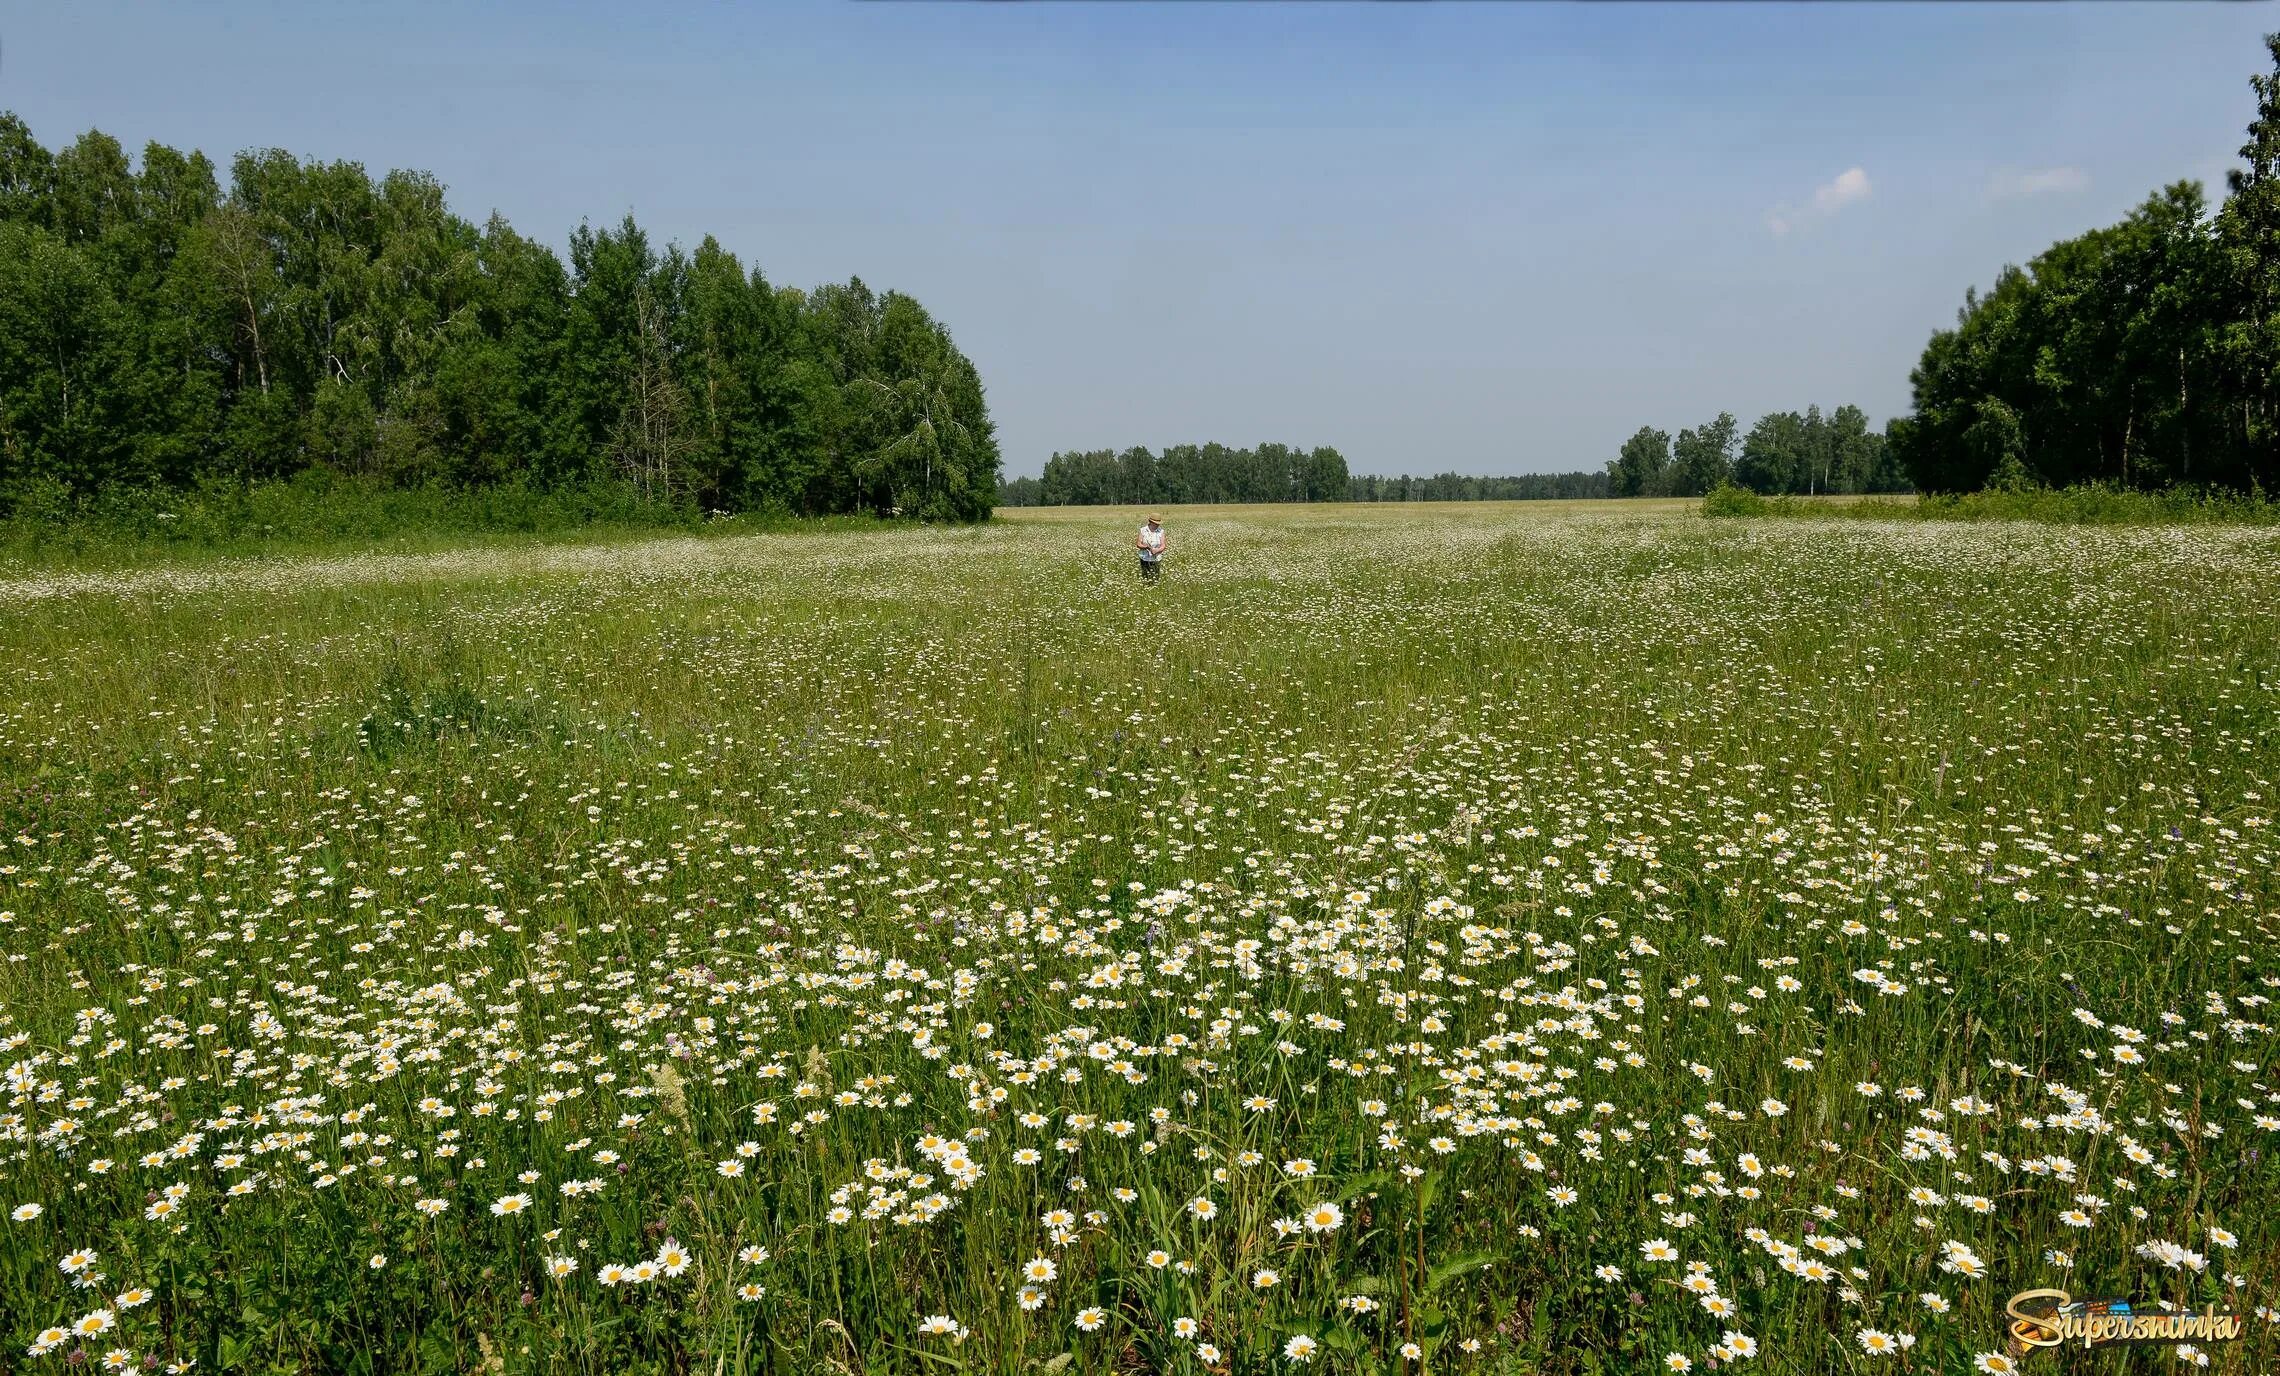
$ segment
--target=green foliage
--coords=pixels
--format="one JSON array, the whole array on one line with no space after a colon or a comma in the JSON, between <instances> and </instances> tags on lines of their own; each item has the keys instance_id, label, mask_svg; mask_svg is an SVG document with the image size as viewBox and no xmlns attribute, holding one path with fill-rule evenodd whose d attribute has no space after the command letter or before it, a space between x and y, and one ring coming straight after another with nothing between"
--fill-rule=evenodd
<instances>
[{"instance_id":1,"label":"green foliage","mask_svg":"<svg viewBox=\"0 0 2280 1376\"><path fill-rule=\"evenodd\" d=\"M2280 485L2280 34L2265 40L2275 73L2250 78L2259 104L2223 205L2212 215L2200 183L2181 180L2154 193L2121 222L2053 245L2023 267L2005 266L1988 292L1968 291L1954 329L1935 332L1912 375L1914 413L1893 428L1894 453L1922 491L1947 494L1992 489L2020 496L2035 488L2119 487L2147 491L2178 487L2247 491Z\"/></svg>"},{"instance_id":2,"label":"green foliage","mask_svg":"<svg viewBox=\"0 0 2280 1376\"><path fill-rule=\"evenodd\" d=\"M379 762L390 762L409 749L432 746L449 739L511 738L529 729L533 715L526 705L511 700L495 702L487 691L482 665L460 642L447 640L429 663L407 653L402 644L391 648L374 686L370 708L354 727L357 744Z\"/></svg>"},{"instance_id":3,"label":"green foliage","mask_svg":"<svg viewBox=\"0 0 2280 1376\"><path fill-rule=\"evenodd\" d=\"M1145 448L1054 453L1042 478L1013 479L1001 488L999 503L1006 506L1159 505L1195 503L1463 501L1602 498L1610 495L1607 475L1595 472L1486 476L1446 473L1424 477L1349 475L1343 455L1327 447L1303 451L1279 445L1262 445L1253 450L1214 445L1172 447L1159 456Z\"/></svg>"},{"instance_id":4,"label":"green foliage","mask_svg":"<svg viewBox=\"0 0 2280 1376\"><path fill-rule=\"evenodd\" d=\"M1742 517L1764 515L1768 508L1768 500L1754 491L1730 481L1720 485L1704 496L1699 509L1704 517Z\"/></svg>"},{"instance_id":5,"label":"green foliage","mask_svg":"<svg viewBox=\"0 0 2280 1376\"><path fill-rule=\"evenodd\" d=\"M1698 429L1682 430L1673 443L1668 495L1701 496L1729 481L1733 474L1738 424L1730 413L1721 412L1715 420Z\"/></svg>"},{"instance_id":6,"label":"green foliage","mask_svg":"<svg viewBox=\"0 0 2280 1376\"><path fill-rule=\"evenodd\" d=\"M1711 494L1701 504L1701 515L1715 517L1767 516L1924 521L2018 521L2068 525L2129 526L2280 525L2280 502L2255 492L2177 487L2146 491L2105 483L2088 483L2065 488L2045 488L2029 484L1991 487L1968 493L1927 494L1911 498L1870 497L1854 501L1811 501L1799 498L1765 498L1731 486Z\"/></svg>"},{"instance_id":7,"label":"green foliage","mask_svg":"<svg viewBox=\"0 0 2280 1376\"><path fill-rule=\"evenodd\" d=\"M1623 446L1617 458L1609 464L1610 495L1620 497L1663 495L1667 490L1667 475L1670 464L1670 437L1666 432L1643 425Z\"/></svg>"},{"instance_id":8,"label":"green foliage","mask_svg":"<svg viewBox=\"0 0 2280 1376\"><path fill-rule=\"evenodd\" d=\"M1703 496L1728 486L1767 496L1885 493L1907 490L1908 480L1892 458L1886 436L1873 431L1863 409L1846 403L1825 416L1817 404L1803 412L1767 413L1742 435L1734 418L1726 412L1700 428L1682 430L1674 442L1666 432L1643 426L1606 467L1611 496Z\"/></svg>"},{"instance_id":9,"label":"green foliage","mask_svg":"<svg viewBox=\"0 0 2280 1376\"><path fill-rule=\"evenodd\" d=\"M1343 455L1327 446L1307 451L1279 444L1263 444L1249 450L1214 444L1170 446L1159 455L1142 446L1119 452L1108 450L1056 452L1047 461L1040 479L1018 490L1027 505L1149 505L1331 501L1348 499L1349 476Z\"/></svg>"},{"instance_id":10,"label":"green foliage","mask_svg":"<svg viewBox=\"0 0 2280 1376\"><path fill-rule=\"evenodd\" d=\"M496 217L480 228L452 214L432 176L400 170L374 180L358 164L305 162L276 149L236 157L225 190L205 157L151 144L135 168L116 141L96 132L51 155L14 115L0 114L0 517L48 509L52 487L86 500L114 490L191 489L222 478L256 486L315 472L402 488L589 488L606 477L632 484L642 504L807 515L864 512L957 522L986 518L996 498L1000 457L978 374L941 326L910 297L853 283L805 294L776 288L708 236L693 254L654 246L633 219L572 234L567 264Z\"/></svg>"},{"instance_id":11,"label":"green foliage","mask_svg":"<svg viewBox=\"0 0 2280 1376\"><path fill-rule=\"evenodd\" d=\"M434 481L407 487L372 478L348 478L318 467L284 480L247 484L223 478L205 478L183 488L111 486L80 494L57 482L29 483L19 489L13 512L0 519L0 562L33 567L122 565L150 559L313 551L340 548L418 548L470 537L551 537L668 531L725 533L785 523L763 512L736 516L707 515L692 504L646 500L630 484L606 479L539 487L513 477L486 486L457 486Z\"/></svg>"},{"instance_id":12,"label":"green foliage","mask_svg":"<svg viewBox=\"0 0 2280 1376\"><path fill-rule=\"evenodd\" d=\"M1578 471L1500 476L1480 476L1450 473L1414 478L1404 474L1398 477L1356 476L1349 481L1346 500L1358 502L1563 500L1598 499L1611 495L1608 476L1605 472Z\"/></svg>"},{"instance_id":13,"label":"green foliage","mask_svg":"<svg viewBox=\"0 0 2280 1376\"><path fill-rule=\"evenodd\" d=\"M1984 520L2019 520L2081 525L2280 525L2280 504L2260 493L2175 487L2143 492L2103 482L2056 489L1994 486L1978 492L1927 495L1909 507L1897 508L1919 519L1971 521ZM1878 505L1862 504L1852 510L1864 515L1896 514Z\"/></svg>"}]
</instances>

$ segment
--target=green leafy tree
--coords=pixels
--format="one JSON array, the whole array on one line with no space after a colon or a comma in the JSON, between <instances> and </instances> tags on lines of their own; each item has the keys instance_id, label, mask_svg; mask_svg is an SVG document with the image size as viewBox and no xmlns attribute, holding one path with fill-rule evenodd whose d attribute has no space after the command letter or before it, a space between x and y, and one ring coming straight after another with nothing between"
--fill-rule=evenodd
<instances>
[{"instance_id":1,"label":"green leafy tree","mask_svg":"<svg viewBox=\"0 0 2280 1376\"><path fill-rule=\"evenodd\" d=\"M1758 493L1785 494L1806 490L1812 465L1810 435L1807 420L1794 412L1769 413L1758 420L1744 438L1731 476L1736 483Z\"/></svg>"},{"instance_id":2,"label":"green leafy tree","mask_svg":"<svg viewBox=\"0 0 2280 1376\"><path fill-rule=\"evenodd\" d=\"M1643 425L1624 445L1608 467L1611 495L1626 497L1663 495L1667 489L1671 462L1671 443L1669 433Z\"/></svg>"},{"instance_id":3,"label":"green leafy tree","mask_svg":"<svg viewBox=\"0 0 2280 1376\"><path fill-rule=\"evenodd\" d=\"M998 449L978 371L913 299L852 283L807 294L776 287L707 238L694 253L655 247L633 219L572 234L567 262L493 216L481 228L452 213L433 177L255 150L233 160L226 192L205 157L150 144L137 167L115 140L93 131L51 155L12 114L0 116L0 470L0 511L32 491L87 495L109 488L286 478L314 466L372 483L547 486L622 479L660 500L807 512L909 509L945 519L980 519L998 498Z\"/></svg>"},{"instance_id":4,"label":"green leafy tree","mask_svg":"<svg viewBox=\"0 0 2280 1376\"><path fill-rule=\"evenodd\" d=\"M1698 429L1682 430L1672 446L1672 458L1668 488L1669 495L1696 496L1705 494L1728 480L1732 472L1735 459L1737 422L1730 413L1721 412L1715 420Z\"/></svg>"},{"instance_id":5,"label":"green leafy tree","mask_svg":"<svg viewBox=\"0 0 2280 1376\"><path fill-rule=\"evenodd\" d=\"M2280 481L2280 35L2264 44L2273 71L2250 78L2258 106L2224 203L2213 215L2198 183L2180 181L2156 191L2119 222L2052 245L2022 267L2005 267L1988 293L1968 292L1954 328L1935 332L1912 375L1913 413L1890 428L1884 452L1863 447L1871 484L1887 485L1896 466L1927 491L1966 491L1989 485L2108 483L2131 487L2269 488Z\"/></svg>"}]
</instances>

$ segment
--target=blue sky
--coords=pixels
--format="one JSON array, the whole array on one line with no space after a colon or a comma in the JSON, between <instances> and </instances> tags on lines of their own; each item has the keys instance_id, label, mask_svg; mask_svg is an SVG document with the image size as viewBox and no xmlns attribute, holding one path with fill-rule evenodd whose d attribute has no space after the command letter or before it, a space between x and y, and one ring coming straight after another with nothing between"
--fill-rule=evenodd
<instances>
[{"instance_id":1,"label":"blue sky","mask_svg":"<svg viewBox=\"0 0 2280 1376\"><path fill-rule=\"evenodd\" d=\"M911 4L108 4L13 5L0 26L0 99L52 147L96 126L136 148L153 139L227 156L255 145L436 173L463 215L498 212L558 248L577 221L633 214L658 237L692 244L708 231L780 284L848 278L911 291L948 324L987 382L1011 474L1035 473L1051 450L1208 440L1338 445L1357 472L1526 472L1600 466L1634 428L1856 400L1878 420L1907 405L1906 375L1930 330L1951 321L1965 288L2189 175L2218 193L2250 115L2272 7L2222 4Z\"/></svg>"}]
</instances>

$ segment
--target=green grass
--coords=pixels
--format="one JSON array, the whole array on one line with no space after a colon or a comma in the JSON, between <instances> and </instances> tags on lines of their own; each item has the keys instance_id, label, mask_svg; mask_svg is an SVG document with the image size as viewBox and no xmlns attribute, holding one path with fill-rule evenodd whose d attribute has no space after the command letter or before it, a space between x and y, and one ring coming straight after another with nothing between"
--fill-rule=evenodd
<instances>
[{"instance_id":1,"label":"green grass","mask_svg":"<svg viewBox=\"0 0 2280 1376\"><path fill-rule=\"evenodd\" d=\"M1707 1363L1738 1334L1768 1371L1962 1371L2003 1348L2005 1299L2023 1289L2268 1306L2280 1246L2273 815L2278 539L2266 532L1839 520L1695 521L1687 503L1174 509L1169 573L1140 587L1123 513L1050 509L964 530L890 529L33 572L0 581L0 1090L0 1319L23 1371L122 1354L205 1371L888 1372L1633 1372ZM2169 1371L2166 1348L2026 1358L2042 1370ZM2260 1320L2214 1369L2271 1370L2274 1329ZM681 1274L605 1286L605 1270L685 1253ZM112 1324L29 1357L44 1327ZM1025 1310L1023 1265L1054 1270Z\"/></svg>"},{"instance_id":2,"label":"green grass","mask_svg":"<svg viewBox=\"0 0 2280 1376\"><path fill-rule=\"evenodd\" d=\"M1713 517L1789 516L1822 517L1837 515L1880 521L1900 520L2024 522L2100 526L2280 525L2280 504L2263 495L2185 488L2148 492L2097 484L2070 487L1983 491L1960 494L1846 497L1764 496L1727 484L1702 499L1700 513Z\"/></svg>"},{"instance_id":3,"label":"green grass","mask_svg":"<svg viewBox=\"0 0 2280 1376\"><path fill-rule=\"evenodd\" d=\"M244 484L218 480L186 490L113 489L76 499L58 489L20 493L0 521L0 573L52 569L109 569L232 558L368 552L417 553L478 547L504 548L541 542L612 542L674 534L740 534L868 528L878 522L857 516L801 521L771 513L708 513L689 503L648 499L629 484L609 481L549 488L511 483L479 488L384 485L311 470L290 481Z\"/></svg>"}]
</instances>

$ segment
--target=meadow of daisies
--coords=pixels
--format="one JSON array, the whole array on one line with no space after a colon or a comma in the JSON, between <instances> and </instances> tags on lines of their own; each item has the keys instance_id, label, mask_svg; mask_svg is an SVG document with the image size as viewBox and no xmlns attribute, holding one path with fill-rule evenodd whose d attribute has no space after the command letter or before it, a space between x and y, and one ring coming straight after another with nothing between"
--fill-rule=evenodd
<instances>
[{"instance_id":1,"label":"meadow of daisies","mask_svg":"<svg viewBox=\"0 0 2280 1376\"><path fill-rule=\"evenodd\" d=\"M1704 519L1670 506L1482 506L1178 511L1165 581L1139 585L1124 512L1044 511L974 529L812 533L0 576L0 1371L1013 1372L2271 1371L2280 1240L2280 901L2271 818L2280 801L2280 532ZM2005 1349L2005 1300L2040 1286L2250 1313L2240 1343L2022 1354Z\"/></svg>"}]
</instances>

